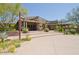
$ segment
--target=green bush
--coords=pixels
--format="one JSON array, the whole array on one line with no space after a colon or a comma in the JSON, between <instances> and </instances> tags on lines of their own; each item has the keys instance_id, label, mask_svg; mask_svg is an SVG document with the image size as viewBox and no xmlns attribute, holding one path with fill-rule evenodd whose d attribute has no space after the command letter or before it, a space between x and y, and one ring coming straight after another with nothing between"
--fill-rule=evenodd
<instances>
[{"instance_id":1,"label":"green bush","mask_svg":"<svg viewBox=\"0 0 79 59\"><path fill-rule=\"evenodd\" d=\"M21 40L8 40L7 42L7 40L3 42L0 42L0 52L5 51L3 50L7 49L7 51L12 53L16 51L16 48L21 46L20 41Z\"/></svg>"},{"instance_id":2,"label":"green bush","mask_svg":"<svg viewBox=\"0 0 79 59\"><path fill-rule=\"evenodd\" d=\"M4 52L3 51L3 48L1 46L0 48L0 53Z\"/></svg>"},{"instance_id":3,"label":"green bush","mask_svg":"<svg viewBox=\"0 0 79 59\"><path fill-rule=\"evenodd\" d=\"M22 38L21 41L26 41L26 38Z\"/></svg>"},{"instance_id":4,"label":"green bush","mask_svg":"<svg viewBox=\"0 0 79 59\"><path fill-rule=\"evenodd\" d=\"M64 31L63 27L59 26L58 31L60 32L64 32Z\"/></svg>"},{"instance_id":5,"label":"green bush","mask_svg":"<svg viewBox=\"0 0 79 59\"><path fill-rule=\"evenodd\" d=\"M16 49L15 45L12 44L8 46L8 52L14 53L16 50Z\"/></svg>"},{"instance_id":6,"label":"green bush","mask_svg":"<svg viewBox=\"0 0 79 59\"><path fill-rule=\"evenodd\" d=\"M29 35L27 35L26 38L27 41L29 41L33 38Z\"/></svg>"},{"instance_id":7,"label":"green bush","mask_svg":"<svg viewBox=\"0 0 79 59\"><path fill-rule=\"evenodd\" d=\"M9 31L13 32L16 32L18 30L15 29L13 29Z\"/></svg>"},{"instance_id":8,"label":"green bush","mask_svg":"<svg viewBox=\"0 0 79 59\"><path fill-rule=\"evenodd\" d=\"M23 41L29 41L33 38L29 35L25 36L27 37L20 39Z\"/></svg>"},{"instance_id":9,"label":"green bush","mask_svg":"<svg viewBox=\"0 0 79 59\"><path fill-rule=\"evenodd\" d=\"M8 46L13 44L13 46L14 44L16 48L21 46L20 41L19 39L15 40L8 41Z\"/></svg>"},{"instance_id":10,"label":"green bush","mask_svg":"<svg viewBox=\"0 0 79 59\"><path fill-rule=\"evenodd\" d=\"M27 30L29 29L26 28L22 29L23 34L24 33L27 33L29 31Z\"/></svg>"},{"instance_id":11,"label":"green bush","mask_svg":"<svg viewBox=\"0 0 79 59\"><path fill-rule=\"evenodd\" d=\"M69 34L70 33L69 29L65 29L64 34Z\"/></svg>"},{"instance_id":12,"label":"green bush","mask_svg":"<svg viewBox=\"0 0 79 59\"><path fill-rule=\"evenodd\" d=\"M49 29L47 28L44 29L45 32L49 32Z\"/></svg>"},{"instance_id":13,"label":"green bush","mask_svg":"<svg viewBox=\"0 0 79 59\"><path fill-rule=\"evenodd\" d=\"M79 29L77 27L76 31L78 35L79 33Z\"/></svg>"},{"instance_id":14,"label":"green bush","mask_svg":"<svg viewBox=\"0 0 79 59\"><path fill-rule=\"evenodd\" d=\"M21 46L20 40L14 40L14 44L16 48Z\"/></svg>"},{"instance_id":15,"label":"green bush","mask_svg":"<svg viewBox=\"0 0 79 59\"><path fill-rule=\"evenodd\" d=\"M33 38L29 35L27 35L26 38L22 38L22 41L29 41Z\"/></svg>"},{"instance_id":16,"label":"green bush","mask_svg":"<svg viewBox=\"0 0 79 59\"><path fill-rule=\"evenodd\" d=\"M60 26L56 26L56 30L59 32L64 32L64 28Z\"/></svg>"},{"instance_id":17,"label":"green bush","mask_svg":"<svg viewBox=\"0 0 79 59\"><path fill-rule=\"evenodd\" d=\"M22 37L21 42L28 41L26 37L24 38L23 39Z\"/></svg>"},{"instance_id":18,"label":"green bush","mask_svg":"<svg viewBox=\"0 0 79 59\"><path fill-rule=\"evenodd\" d=\"M4 28L0 28L0 31L4 31L6 29Z\"/></svg>"},{"instance_id":19,"label":"green bush","mask_svg":"<svg viewBox=\"0 0 79 59\"><path fill-rule=\"evenodd\" d=\"M64 32L64 28L62 28L62 32Z\"/></svg>"},{"instance_id":20,"label":"green bush","mask_svg":"<svg viewBox=\"0 0 79 59\"><path fill-rule=\"evenodd\" d=\"M73 34L77 33L76 32L76 30L74 29L70 29L70 33Z\"/></svg>"},{"instance_id":21,"label":"green bush","mask_svg":"<svg viewBox=\"0 0 79 59\"><path fill-rule=\"evenodd\" d=\"M6 42L1 42L0 45L0 47L4 49L8 47L8 43Z\"/></svg>"},{"instance_id":22,"label":"green bush","mask_svg":"<svg viewBox=\"0 0 79 59\"><path fill-rule=\"evenodd\" d=\"M0 42L0 52L1 54L4 50L5 49L8 47L8 43L4 41L5 42Z\"/></svg>"},{"instance_id":23,"label":"green bush","mask_svg":"<svg viewBox=\"0 0 79 59\"><path fill-rule=\"evenodd\" d=\"M1 41L0 43L0 48L3 48L4 50L4 45Z\"/></svg>"},{"instance_id":24,"label":"green bush","mask_svg":"<svg viewBox=\"0 0 79 59\"><path fill-rule=\"evenodd\" d=\"M57 30L60 32L62 32L62 29L60 28Z\"/></svg>"},{"instance_id":25,"label":"green bush","mask_svg":"<svg viewBox=\"0 0 79 59\"><path fill-rule=\"evenodd\" d=\"M0 38L3 43L4 40L4 38L5 40L8 36L7 32L3 31L5 32L0 32Z\"/></svg>"}]
</instances>

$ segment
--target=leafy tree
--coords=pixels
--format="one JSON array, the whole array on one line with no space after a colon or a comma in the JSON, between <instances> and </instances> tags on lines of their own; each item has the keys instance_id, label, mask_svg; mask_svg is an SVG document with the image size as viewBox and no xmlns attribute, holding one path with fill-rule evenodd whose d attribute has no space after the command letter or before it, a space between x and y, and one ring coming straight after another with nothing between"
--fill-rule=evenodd
<instances>
[{"instance_id":1,"label":"leafy tree","mask_svg":"<svg viewBox=\"0 0 79 59\"><path fill-rule=\"evenodd\" d=\"M18 16L19 15L19 11L21 11L21 13L25 14L23 15L27 14L27 9L24 8L20 5L22 4L16 4L18 3L14 4L12 4L2 3L4 4L0 4L0 16L1 22L0 20L0 25L3 25L1 26L0 27L4 28L7 27L11 27L10 24L14 22ZM5 23L5 24L4 25L4 23ZM8 23L8 24L7 25L7 23Z\"/></svg>"},{"instance_id":2,"label":"leafy tree","mask_svg":"<svg viewBox=\"0 0 79 59\"><path fill-rule=\"evenodd\" d=\"M69 22L70 21L75 24L78 24L79 22L79 7L75 8L73 8L71 12L67 14L67 18Z\"/></svg>"}]
</instances>

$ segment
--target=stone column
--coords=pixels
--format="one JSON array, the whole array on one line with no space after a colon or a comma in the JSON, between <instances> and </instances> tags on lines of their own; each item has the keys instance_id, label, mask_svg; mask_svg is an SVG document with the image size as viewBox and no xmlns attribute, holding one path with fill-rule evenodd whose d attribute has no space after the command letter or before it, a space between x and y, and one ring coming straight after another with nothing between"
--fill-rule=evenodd
<instances>
[{"instance_id":1,"label":"stone column","mask_svg":"<svg viewBox=\"0 0 79 59\"><path fill-rule=\"evenodd\" d=\"M37 26L37 30L42 30L43 28L41 23L38 23Z\"/></svg>"},{"instance_id":2,"label":"stone column","mask_svg":"<svg viewBox=\"0 0 79 59\"><path fill-rule=\"evenodd\" d=\"M27 20L26 22L26 29L27 27Z\"/></svg>"}]
</instances>

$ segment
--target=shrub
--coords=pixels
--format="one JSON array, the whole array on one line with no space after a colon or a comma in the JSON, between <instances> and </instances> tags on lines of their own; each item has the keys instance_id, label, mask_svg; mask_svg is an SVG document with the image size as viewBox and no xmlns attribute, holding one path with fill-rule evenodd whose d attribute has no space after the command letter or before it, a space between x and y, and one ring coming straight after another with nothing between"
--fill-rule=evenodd
<instances>
[{"instance_id":1,"label":"shrub","mask_svg":"<svg viewBox=\"0 0 79 59\"><path fill-rule=\"evenodd\" d=\"M20 41L21 40L13 40L8 42L8 46L11 45L15 45L16 48L21 46Z\"/></svg>"},{"instance_id":2,"label":"shrub","mask_svg":"<svg viewBox=\"0 0 79 59\"><path fill-rule=\"evenodd\" d=\"M78 35L79 33L79 29L77 27L76 31Z\"/></svg>"},{"instance_id":3,"label":"shrub","mask_svg":"<svg viewBox=\"0 0 79 59\"><path fill-rule=\"evenodd\" d=\"M16 48L14 44L12 44L8 46L8 52L14 53L16 50Z\"/></svg>"},{"instance_id":4,"label":"shrub","mask_svg":"<svg viewBox=\"0 0 79 59\"><path fill-rule=\"evenodd\" d=\"M29 35L25 36L27 37L20 39L23 41L29 41L33 38Z\"/></svg>"},{"instance_id":5,"label":"shrub","mask_svg":"<svg viewBox=\"0 0 79 59\"><path fill-rule=\"evenodd\" d=\"M13 32L16 32L18 30L15 29L13 29L9 31Z\"/></svg>"},{"instance_id":6,"label":"shrub","mask_svg":"<svg viewBox=\"0 0 79 59\"><path fill-rule=\"evenodd\" d=\"M56 30L59 32L61 32L62 31L61 26L56 26Z\"/></svg>"},{"instance_id":7,"label":"shrub","mask_svg":"<svg viewBox=\"0 0 79 59\"><path fill-rule=\"evenodd\" d=\"M74 29L70 29L70 33L73 34L77 33L76 32L76 30Z\"/></svg>"},{"instance_id":8,"label":"shrub","mask_svg":"<svg viewBox=\"0 0 79 59\"><path fill-rule=\"evenodd\" d=\"M69 29L65 29L64 34L69 34Z\"/></svg>"},{"instance_id":9,"label":"shrub","mask_svg":"<svg viewBox=\"0 0 79 59\"><path fill-rule=\"evenodd\" d=\"M14 44L13 40L9 40L11 41L8 41L8 46Z\"/></svg>"},{"instance_id":10,"label":"shrub","mask_svg":"<svg viewBox=\"0 0 79 59\"><path fill-rule=\"evenodd\" d=\"M58 31L61 32L62 32L62 28L59 28Z\"/></svg>"},{"instance_id":11,"label":"shrub","mask_svg":"<svg viewBox=\"0 0 79 59\"><path fill-rule=\"evenodd\" d=\"M3 41L5 42L0 42L0 52L6 51L4 50L7 49L9 45L8 42L9 41Z\"/></svg>"},{"instance_id":12,"label":"shrub","mask_svg":"<svg viewBox=\"0 0 79 59\"><path fill-rule=\"evenodd\" d=\"M49 29L47 28L44 29L45 32L49 32Z\"/></svg>"},{"instance_id":13,"label":"shrub","mask_svg":"<svg viewBox=\"0 0 79 59\"><path fill-rule=\"evenodd\" d=\"M3 31L5 32L0 32L0 38L3 43L4 39L6 39L8 37L7 32Z\"/></svg>"},{"instance_id":14,"label":"shrub","mask_svg":"<svg viewBox=\"0 0 79 59\"><path fill-rule=\"evenodd\" d=\"M1 46L0 48L0 53L4 52L3 51L3 48Z\"/></svg>"},{"instance_id":15,"label":"shrub","mask_svg":"<svg viewBox=\"0 0 79 59\"><path fill-rule=\"evenodd\" d=\"M15 52L17 47L20 47L20 40L7 40L3 42L0 42L0 52L4 51L6 48L8 52L13 52L11 53Z\"/></svg>"},{"instance_id":16,"label":"shrub","mask_svg":"<svg viewBox=\"0 0 79 59\"><path fill-rule=\"evenodd\" d=\"M4 52L3 51L3 46L1 42L0 44L0 53Z\"/></svg>"},{"instance_id":17,"label":"shrub","mask_svg":"<svg viewBox=\"0 0 79 59\"><path fill-rule=\"evenodd\" d=\"M64 28L62 28L62 32L64 32Z\"/></svg>"},{"instance_id":18,"label":"shrub","mask_svg":"<svg viewBox=\"0 0 79 59\"><path fill-rule=\"evenodd\" d=\"M31 36L27 35L26 38L23 38L20 40L25 41L29 41L33 38Z\"/></svg>"},{"instance_id":19,"label":"shrub","mask_svg":"<svg viewBox=\"0 0 79 59\"><path fill-rule=\"evenodd\" d=\"M14 44L16 48L21 46L20 41L21 40L14 40Z\"/></svg>"},{"instance_id":20,"label":"shrub","mask_svg":"<svg viewBox=\"0 0 79 59\"><path fill-rule=\"evenodd\" d=\"M60 26L56 29L60 32L64 32L64 28Z\"/></svg>"},{"instance_id":21,"label":"shrub","mask_svg":"<svg viewBox=\"0 0 79 59\"><path fill-rule=\"evenodd\" d=\"M27 41L29 41L33 38L29 35L27 35L26 38Z\"/></svg>"},{"instance_id":22,"label":"shrub","mask_svg":"<svg viewBox=\"0 0 79 59\"><path fill-rule=\"evenodd\" d=\"M25 41L26 41L26 38L23 38L20 40Z\"/></svg>"},{"instance_id":23,"label":"shrub","mask_svg":"<svg viewBox=\"0 0 79 59\"><path fill-rule=\"evenodd\" d=\"M6 42L1 42L0 45L0 47L4 49L8 47L8 43Z\"/></svg>"},{"instance_id":24,"label":"shrub","mask_svg":"<svg viewBox=\"0 0 79 59\"><path fill-rule=\"evenodd\" d=\"M4 51L8 46L8 42L4 41L5 42L0 42L0 53L4 52Z\"/></svg>"},{"instance_id":25,"label":"shrub","mask_svg":"<svg viewBox=\"0 0 79 59\"><path fill-rule=\"evenodd\" d=\"M29 29L26 28L22 29L23 34L24 33L27 33L29 31L27 30Z\"/></svg>"}]
</instances>

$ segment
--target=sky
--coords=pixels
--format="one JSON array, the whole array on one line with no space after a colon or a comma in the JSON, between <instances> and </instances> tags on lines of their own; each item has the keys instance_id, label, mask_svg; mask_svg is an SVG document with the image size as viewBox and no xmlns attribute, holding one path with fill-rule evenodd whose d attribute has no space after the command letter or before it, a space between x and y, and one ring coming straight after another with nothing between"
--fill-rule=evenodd
<instances>
[{"instance_id":1,"label":"sky","mask_svg":"<svg viewBox=\"0 0 79 59\"><path fill-rule=\"evenodd\" d=\"M52 21L58 19L56 20L66 19L67 14L69 11L70 13L72 9L78 7L79 7L79 4L77 3L23 3L22 6L26 8L27 10L28 8L28 16L39 16L46 19L47 20L48 20Z\"/></svg>"}]
</instances>

